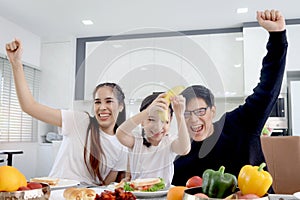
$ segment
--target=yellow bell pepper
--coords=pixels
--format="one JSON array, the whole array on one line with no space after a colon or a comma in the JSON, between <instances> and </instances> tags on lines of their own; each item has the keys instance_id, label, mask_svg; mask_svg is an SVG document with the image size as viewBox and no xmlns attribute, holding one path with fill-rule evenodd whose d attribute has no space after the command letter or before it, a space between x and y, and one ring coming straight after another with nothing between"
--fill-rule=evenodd
<instances>
[{"instance_id":1,"label":"yellow bell pepper","mask_svg":"<svg viewBox=\"0 0 300 200\"><path fill-rule=\"evenodd\" d=\"M267 192L271 185L272 185L273 179L269 172L263 170L263 168L267 165L263 162L260 166L256 166L246 165L242 167L239 173L238 178L238 186L243 195L250 194L255 194L260 197L264 196Z\"/></svg>"}]
</instances>

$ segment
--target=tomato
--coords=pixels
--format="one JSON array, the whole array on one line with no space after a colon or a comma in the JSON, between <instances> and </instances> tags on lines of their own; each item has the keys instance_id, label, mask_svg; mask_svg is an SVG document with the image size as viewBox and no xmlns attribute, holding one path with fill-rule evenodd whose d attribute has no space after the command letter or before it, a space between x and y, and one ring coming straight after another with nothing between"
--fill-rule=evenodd
<instances>
[{"instance_id":1,"label":"tomato","mask_svg":"<svg viewBox=\"0 0 300 200\"><path fill-rule=\"evenodd\" d=\"M147 186L142 186L142 189L140 190L144 191L148 190L151 186L149 185Z\"/></svg>"},{"instance_id":2,"label":"tomato","mask_svg":"<svg viewBox=\"0 0 300 200\"><path fill-rule=\"evenodd\" d=\"M28 188L33 189L38 189L43 187L42 184L35 182L29 182L27 185Z\"/></svg>"},{"instance_id":3,"label":"tomato","mask_svg":"<svg viewBox=\"0 0 300 200\"><path fill-rule=\"evenodd\" d=\"M193 187L198 187L202 186L202 178L198 176L194 176L189 179L188 180L186 183L186 187L190 188Z\"/></svg>"},{"instance_id":4,"label":"tomato","mask_svg":"<svg viewBox=\"0 0 300 200\"><path fill-rule=\"evenodd\" d=\"M202 193L197 193L193 196L196 196L202 198L207 198L208 199L209 198L206 194Z\"/></svg>"},{"instance_id":5,"label":"tomato","mask_svg":"<svg viewBox=\"0 0 300 200\"><path fill-rule=\"evenodd\" d=\"M242 195L241 191L238 191L236 194L238 195L238 199L242 199L240 200L247 199L259 199L260 197L254 194L248 194Z\"/></svg>"}]
</instances>

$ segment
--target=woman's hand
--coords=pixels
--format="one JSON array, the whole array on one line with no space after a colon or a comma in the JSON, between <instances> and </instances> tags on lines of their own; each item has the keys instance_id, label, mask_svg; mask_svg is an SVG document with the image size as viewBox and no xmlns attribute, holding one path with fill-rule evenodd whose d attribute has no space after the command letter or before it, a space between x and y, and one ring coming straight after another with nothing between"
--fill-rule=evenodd
<instances>
[{"instance_id":1,"label":"woman's hand","mask_svg":"<svg viewBox=\"0 0 300 200\"><path fill-rule=\"evenodd\" d=\"M263 11L257 11L257 19L259 24L269 32L277 32L285 30L285 20L282 14L277 10L267 10Z\"/></svg>"},{"instance_id":2,"label":"woman's hand","mask_svg":"<svg viewBox=\"0 0 300 200\"><path fill-rule=\"evenodd\" d=\"M23 50L21 40L17 39L15 39L15 40L11 42L6 44L6 49L7 55L11 64L12 64L14 68L14 66L20 66L18 65L22 64L22 56Z\"/></svg>"}]
</instances>

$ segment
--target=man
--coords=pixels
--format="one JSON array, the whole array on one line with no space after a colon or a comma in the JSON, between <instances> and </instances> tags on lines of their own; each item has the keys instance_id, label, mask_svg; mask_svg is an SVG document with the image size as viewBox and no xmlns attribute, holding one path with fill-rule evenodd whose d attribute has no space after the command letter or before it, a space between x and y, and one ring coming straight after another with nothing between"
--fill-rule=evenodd
<instances>
[{"instance_id":1,"label":"man","mask_svg":"<svg viewBox=\"0 0 300 200\"><path fill-rule=\"evenodd\" d=\"M287 47L287 43L284 18L279 11L273 10L267 10L263 12L257 12L257 19L260 25L269 32L269 40L267 46L268 53L263 60L263 67L261 71L260 82L254 89L254 93L247 97L244 104L233 110L224 114L219 121L213 123L213 119L215 115L216 109L214 101L214 97L210 90L203 86L197 85L192 86L185 89L182 94L186 99L186 105L185 118L189 133L192 139L192 144L190 153L184 156L180 156L174 163L175 167L175 173L173 179L172 184L177 185L185 185L187 180L191 177L196 175L201 176L206 169L218 170L221 165L225 166L225 172L231 173L238 176L240 170L245 164L258 165L265 161L261 148L260 137L261 131L265 123L280 92L285 66Z\"/></svg>"}]
</instances>

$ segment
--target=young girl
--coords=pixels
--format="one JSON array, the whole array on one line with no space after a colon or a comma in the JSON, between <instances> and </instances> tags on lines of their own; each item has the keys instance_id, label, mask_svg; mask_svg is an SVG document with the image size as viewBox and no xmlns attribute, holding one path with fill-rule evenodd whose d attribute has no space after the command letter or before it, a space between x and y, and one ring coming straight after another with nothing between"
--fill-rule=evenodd
<instances>
[{"instance_id":1,"label":"young girl","mask_svg":"<svg viewBox=\"0 0 300 200\"><path fill-rule=\"evenodd\" d=\"M125 147L119 143L115 135L115 132L119 124L125 120L125 112L124 95L120 87L114 83L105 83L98 85L95 89L93 94L94 102L94 117L84 112L78 112L67 110L61 110L48 107L35 101L27 85L24 74L21 57L22 53L22 44L20 40L16 40L6 45L6 50L12 67L16 90L21 108L26 113L37 119L62 128L63 140L62 144L50 174L51 177L63 178L77 180L83 183L100 185L109 183L115 181L119 171L125 171L127 165L126 161L127 156Z\"/></svg>"},{"instance_id":2,"label":"young girl","mask_svg":"<svg viewBox=\"0 0 300 200\"><path fill-rule=\"evenodd\" d=\"M121 143L129 148L129 159L131 179L134 180L138 178L154 178L158 177L163 178L167 186L169 186L172 180L174 169L173 162L177 154L184 155L188 153L190 149L190 141L187 128L184 120L185 100L181 95L171 98L171 100L174 110L177 122L178 136L169 133L170 123L173 111L171 105L169 107L166 99L163 98L167 95L164 93L159 95L155 94L149 96L144 99L141 105L139 113L124 122L117 130L117 137ZM162 122L158 113L162 111L168 111L169 115L169 121ZM131 132L140 124L143 126L142 134L139 133L135 135Z\"/></svg>"}]
</instances>

